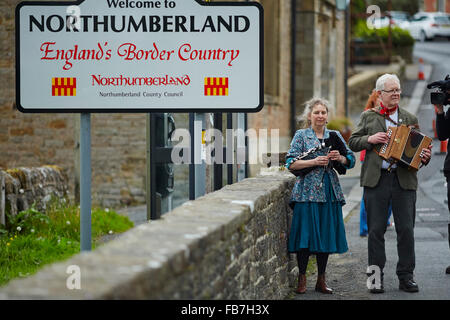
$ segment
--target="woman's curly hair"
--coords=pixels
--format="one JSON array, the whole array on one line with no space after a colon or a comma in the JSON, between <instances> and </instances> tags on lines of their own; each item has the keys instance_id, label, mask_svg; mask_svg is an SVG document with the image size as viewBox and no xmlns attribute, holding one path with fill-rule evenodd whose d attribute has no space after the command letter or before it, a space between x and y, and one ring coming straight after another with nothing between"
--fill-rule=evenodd
<instances>
[{"instance_id":1,"label":"woman's curly hair","mask_svg":"<svg viewBox=\"0 0 450 320\"><path fill-rule=\"evenodd\" d=\"M311 124L312 123L308 120L308 116L311 114L314 107L315 106L319 104L325 106L326 109L328 114L333 115L334 111L334 107L331 105L329 101L323 98L315 97L314 97L304 103L304 110L302 114L297 119L302 125L303 128L308 128Z\"/></svg>"}]
</instances>

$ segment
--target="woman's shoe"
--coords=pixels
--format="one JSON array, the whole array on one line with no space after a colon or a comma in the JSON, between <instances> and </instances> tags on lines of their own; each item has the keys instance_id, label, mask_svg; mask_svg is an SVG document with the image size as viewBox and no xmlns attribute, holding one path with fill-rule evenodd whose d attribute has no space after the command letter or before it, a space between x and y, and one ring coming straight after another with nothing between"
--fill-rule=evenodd
<instances>
[{"instance_id":1,"label":"woman's shoe","mask_svg":"<svg viewBox=\"0 0 450 320\"><path fill-rule=\"evenodd\" d=\"M304 294L306 291L306 275L304 274L299 274L298 281L298 287L296 291L294 291L298 294Z\"/></svg>"},{"instance_id":2,"label":"woman's shoe","mask_svg":"<svg viewBox=\"0 0 450 320\"><path fill-rule=\"evenodd\" d=\"M320 275L319 273L317 280L315 291L320 292L326 294L332 294L333 290L332 289L327 287L325 280L325 274Z\"/></svg>"}]
</instances>

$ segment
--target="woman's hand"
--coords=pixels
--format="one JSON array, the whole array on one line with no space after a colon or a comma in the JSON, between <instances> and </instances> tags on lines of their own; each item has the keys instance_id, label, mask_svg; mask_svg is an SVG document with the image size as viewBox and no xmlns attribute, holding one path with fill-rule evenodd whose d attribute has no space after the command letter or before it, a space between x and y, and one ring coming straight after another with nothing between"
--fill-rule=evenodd
<instances>
[{"instance_id":1,"label":"woman's hand","mask_svg":"<svg viewBox=\"0 0 450 320\"><path fill-rule=\"evenodd\" d=\"M329 160L339 161L340 163L345 164L346 160L346 158L340 154L338 150L333 150L329 152L328 156Z\"/></svg>"},{"instance_id":2,"label":"woman's hand","mask_svg":"<svg viewBox=\"0 0 450 320\"><path fill-rule=\"evenodd\" d=\"M315 161L315 165L320 166L324 166L328 165L329 160L328 156L319 156L314 159Z\"/></svg>"}]
</instances>

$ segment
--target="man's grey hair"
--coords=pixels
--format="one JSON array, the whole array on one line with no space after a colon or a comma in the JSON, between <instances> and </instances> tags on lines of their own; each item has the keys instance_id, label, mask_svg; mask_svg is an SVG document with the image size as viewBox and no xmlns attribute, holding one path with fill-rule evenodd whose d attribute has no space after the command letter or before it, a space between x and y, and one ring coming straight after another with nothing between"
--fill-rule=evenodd
<instances>
[{"instance_id":1,"label":"man's grey hair","mask_svg":"<svg viewBox=\"0 0 450 320\"><path fill-rule=\"evenodd\" d=\"M397 82L400 88L400 81L398 77L394 74L384 74L377 79L376 84L376 88L374 88L378 91L381 91L385 89L385 85L386 81L391 80L393 80Z\"/></svg>"},{"instance_id":2,"label":"man's grey hair","mask_svg":"<svg viewBox=\"0 0 450 320\"><path fill-rule=\"evenodd\" d=\"M298 121L302 123L302 127L305 128L309 127L311 123L308 119L308 116L312 113L313 107L319 104L325 106L327 110L328 114L332 114L334 110L329 101L323 98L313 97L313 98L305 102L305 106L302 114L299 118L298 116Z\"/></svg>"}]
</instances>

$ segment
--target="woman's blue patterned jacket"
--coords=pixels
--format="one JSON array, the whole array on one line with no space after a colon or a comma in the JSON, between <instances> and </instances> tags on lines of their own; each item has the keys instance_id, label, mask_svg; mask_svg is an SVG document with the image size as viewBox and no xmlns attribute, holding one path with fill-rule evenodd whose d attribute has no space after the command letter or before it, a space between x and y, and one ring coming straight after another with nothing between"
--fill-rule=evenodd
<instances>
[{"instance_id":1,"label":"woman's blue patterned jacket","mask_svg":"<svg viewBox=\"0 0 450 320\"><path fill-rule=\"evenodd\" d=\"M290 200L291 206L293 202L326 202L324 189L321 185L325 169L323 166L317 166L309 173L304 176L298 176L295 183ZM316 136L312 128L311 128L297 130L293 139L286 157L286 168L289 168L295 157L306 151L319 145L319 140ZM346 204L336 171L333 169L327 168L335 195L338 201L343 205ZM335 131L341 140L345 143L347 150L347 156L348 162L347 169L353 168L355 164L355 157L353 152L349 149L342 136L338 131ZM312 159L318 156L326 155L326 148L318 151L311 156L304 158L307 159ZM325 128L324 139L328 139L330 130Z\"/></svg>"}]
</instances>

